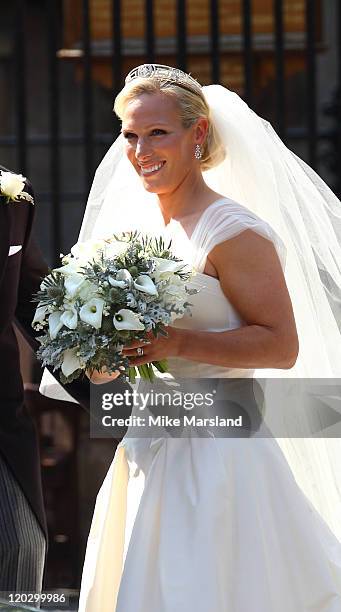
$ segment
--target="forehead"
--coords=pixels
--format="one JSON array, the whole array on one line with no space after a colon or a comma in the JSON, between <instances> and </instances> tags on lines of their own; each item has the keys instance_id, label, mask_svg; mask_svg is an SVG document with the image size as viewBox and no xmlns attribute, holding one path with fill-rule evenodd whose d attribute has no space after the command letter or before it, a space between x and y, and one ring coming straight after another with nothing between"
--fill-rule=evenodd
<instances>
[{"instance_id":1,"label":"forehead","mask_svg":"<svg viewBox=\"0 0 341 612\"><path fill-rule=\"evenodd\" d=\"M152 124L165 124L174 123L179 124L180 120L179 111L176 103L174 99L161 93L149 94L145 93L135 97L135 98L127 103L124 112L122 119L122 127L133 126L146 126Z\"/></svg>"}]
</instances>

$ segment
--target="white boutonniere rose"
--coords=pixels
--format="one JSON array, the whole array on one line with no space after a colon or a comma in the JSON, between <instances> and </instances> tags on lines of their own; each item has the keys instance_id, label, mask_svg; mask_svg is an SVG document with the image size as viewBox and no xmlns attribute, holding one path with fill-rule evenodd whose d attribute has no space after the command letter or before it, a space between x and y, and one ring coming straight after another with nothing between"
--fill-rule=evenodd
<instances>
[{"instance_id":1,"label":"white boutonniere rose","mask_svg":"<svg viewBox=\"0 0 341 612\"><path fill-rule=\"evenodd\" d=\"M20 174L15 174L11 172L0 171L0 197L4 198L6 203L11 201L15 201L20 199L25 200L33 204L35 203L31 195L24 191L25 183L26 180L24 176Z\"/></svg>"}]
</instances>

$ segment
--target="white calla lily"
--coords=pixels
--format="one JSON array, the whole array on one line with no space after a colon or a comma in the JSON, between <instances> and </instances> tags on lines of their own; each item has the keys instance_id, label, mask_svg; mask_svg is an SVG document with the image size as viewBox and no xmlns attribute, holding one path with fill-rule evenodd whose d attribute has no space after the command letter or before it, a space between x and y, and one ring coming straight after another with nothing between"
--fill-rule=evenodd
<instances>
[{"instance_id":1,"label":"white calla lily","mask_svg":"<svg viewBox=\"0 0 341 612\"><path fill-rule=\"evenodd\" d=\"M115 315L113 319L113 324L117 330L144 330L145 328L138 315L129 309L120 309Z\"/></svg>"},{"instance_id":2,"label":"white calla lily","mask_svg":"<svg viewBox=\"0 0 341 612\"><path fill-rule=\"evenodd\" d=\"M120 281L123 280L127 281L127 282L132 280L132 277L130 273L127 269L120 269L116 274L116 279Z\"/></svg>"},{"instance_id":3,"label":"white calla lily","mask_svg":"<svg viewBox=\"0 0 341 612\"><path fill-rule=\"evenodd\" d=\"M75 307L70 304L71 305L64 305L65 309L60 318L60 320L64 325L70 329L75 329L77 328L78 318L77 309L76 311Z\"/></svg>"},{"instance_id":4,"label":"white calla lily","mask_svg":"<svg viewBox=\"0 0 341 612\"><path fill-rule=\"evenodd\" d=\"M78 356L77 355L77 349L68 349L64 351L63 362L61 368L63 375L67 377L71 375L76 370L81 368L81 364Z\"/></svg>"},{"instance_id":5,"label":"white calla lily","mask_svg":"<svg viewBox=\"0 0 341 612\"><path fill-rule=\"evenodd\" d=\"M111 276L108 278L110 285L114 287L125 288L132 282L132 277L129 271L125 269L121 269L116 273L116 277L114 278Z\"/></svg>"},{"instance_id":6,"label":"white calla lily","mask_svg":"<svg viewBox=\"0 0 341 612\"><path fill-rule=\"evenodd\" d=\"M72 273L74 274L69 274L65 279L64 284L66 291L69 297L72 298L76 295L82 286L86 281L85 277L81 274L77 273Z\"/></svg>"},{"instance_id":7,"label":"white calla lily","mask_svg":"<svg viewBox=\"0 0 341 612\"><path fill-rule=\"evenodd\" d=\"M79 314L81 320L97 329L101 328L103 310L105 303L104 299L93 297L81 307Z\"/></svg>"},{"instance_id":8,"label":"white calla lily","mask_svg":"<svg viewBox=\"0 0 341 612\"><path fill-rule=\"evenodd\" d=\"M142 275L144 274L140 275L135 279L134 284L135 288L142 292L147 293L147 294L157 296L158 294L157 288L152 280L148 275Z\"/></svg>"},{"instance_id":9,"label":"white calla lily","mask_svg":"<svg viewBox=\"0 0 341 612\"><path fill-rule=\"evenodd\" d=\"M63 322L61 321L62 311L58 311L51 313L48 320L49 324L49 332L51 340L54 340L57 336L58 333L63 326Z\"/></svg>"},{"instance_id":10,"label":"white calla lily","mask_svg":"<svg viewBox=\"0 0 341 612\"><path fill-rule=\"evenodd\" d=\"M118 281L111 276L109 276L108 279L109 282L112 287L125 288L126 288L127 284L125 281Z\"/></svg>"},{"instance_id":11,"label":"white calla lily","mask_svg":"<svg viewBox=\"0 0 341 612\"><path fill-rule=\"evenodd\" d=\"M156 263L156 270L159 275L166 277L179 271L184 268L184 261L177 261L156 257L154 259Z\"/></svg>"},{"instance_id":12,"label":"white calla lily","mask_svg":"<svg viewBox=\"0 0 341 612\"><path fill-rule=\"evenodd\" d=\"M38 323L40 324L44 322L46 314L48 311L48 307L46 306L39 306L38 304L32 323L32 327L33 327Z\"/></svg>"}]
</instances>

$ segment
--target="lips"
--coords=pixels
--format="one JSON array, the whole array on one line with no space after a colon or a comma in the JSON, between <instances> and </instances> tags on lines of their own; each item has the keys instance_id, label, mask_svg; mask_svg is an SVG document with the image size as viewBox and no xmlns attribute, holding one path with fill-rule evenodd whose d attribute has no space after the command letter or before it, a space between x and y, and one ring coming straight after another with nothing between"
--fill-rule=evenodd
<instances>
[{"instance_id":1,"label":"lips","mask_svg":"<svg viewBox=\"0 0 341 612\"><path fill-rule=\"evenodd\" d=\"M164 166L166 162L164 160L160 162L154 164L142 165L139 164L141 175L146 176L153 174L157 172Z\"/></svg>"}]
</instances>

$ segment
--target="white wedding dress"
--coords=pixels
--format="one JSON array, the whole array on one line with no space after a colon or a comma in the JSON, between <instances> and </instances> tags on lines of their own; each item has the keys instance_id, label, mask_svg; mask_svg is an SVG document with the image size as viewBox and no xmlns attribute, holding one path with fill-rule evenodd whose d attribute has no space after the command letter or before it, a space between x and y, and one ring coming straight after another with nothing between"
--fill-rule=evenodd
<instances>
[{"instance_id":1,"label":"white wedding dress","mask_svg":"<svg viewBox=\"0 0 341 612\"><path fill-rule=\"evenodd\" d=\"M259 434L250 438L192 437L178 438L157 434L148 438L129 438L129 432L117 447L113 462L98 495L84 563L79 612L341 612L341 545L298 486L276 440ZM225 215L227 202L229 219L235 224L244 213L243 207L221 199L209 207L200 218L189 241L175 221L168 228L178 252L190 260L198 271L192 282L201 292L191 297L192 315L176 322L178 326L217 331L236 328L243 323L223 293L218 280L202 273L213 234L224 240L224 232L218 232L224 225L219 215ZM185 378L253 377L251 370L235 370L179 359L169 359L170 373ZM280 255L281 245L267 224L250 215L250 226L257 224L256 231L273 240Z\"/></svg>"}]
</instances>

